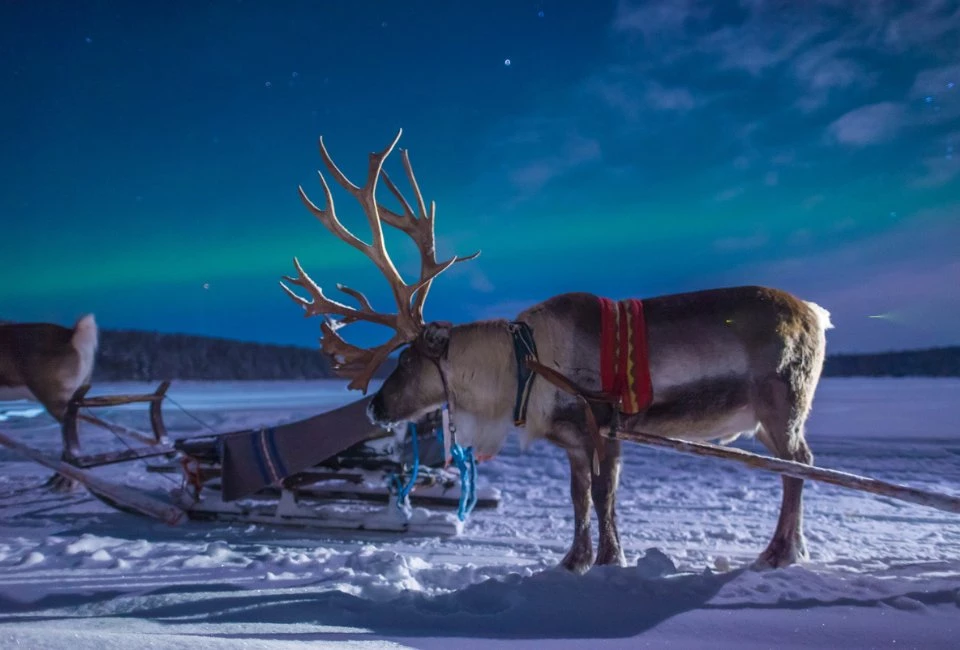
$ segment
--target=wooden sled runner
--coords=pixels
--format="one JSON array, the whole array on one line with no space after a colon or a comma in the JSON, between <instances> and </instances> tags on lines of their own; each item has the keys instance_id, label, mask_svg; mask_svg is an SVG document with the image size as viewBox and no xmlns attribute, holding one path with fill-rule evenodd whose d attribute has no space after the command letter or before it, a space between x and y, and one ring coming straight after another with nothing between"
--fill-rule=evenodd
<instances>
[{"instance_id":1,"label":"wooden sled runner","mask_svg":"<svg viewBox=\"0 0 960 650\"><path fill-rule=\"evenodd\" d=\"M174 524L187 520L217 520L326 529L369 530L437 535L459 535L464 524L451 512L461 500L459 474L443 467L443 458L426 426L418 439L421 452L416 479L411 476L410 442L370 424L364 414L367 398L303 420L276 426L179 440L170 443L161 409L171 382L162 382L156 391L149 394L87 397L90 386L81 387L71 400L62 423L63 459L55 459L0 433L0 443L84 486L98 499L119 510ZM96 468L124 462L143 462L147 472L179 476L180 487L172 490L152 490L112 483L93 473ZM140 403L148 404L152 433L143 433L93 415L86 410ZM98 454L81 453L80 422L111 431L125 448ZM476 508L496 508L501 494L495 489L480 489L476 495ZM410 489L405 503L397 503L401 485ZM163 463L144 463L163 457Z\"/></svg>"},{"instance_id":2,"label":"wooden sled runner","mask_svg":"<svg viewBox=\"0 0 960 650\"><path fill-rule=\"evenodd\" d=\"M0 443L30 459L86 486L90 492L113 507L122 510L151 517L171 525L177 525L185 519L185 511L166 500L157 498L138 490L104 480L89 471L62 460L58 460L19 442L0 432Z\"/></svg>"}]
</instances>

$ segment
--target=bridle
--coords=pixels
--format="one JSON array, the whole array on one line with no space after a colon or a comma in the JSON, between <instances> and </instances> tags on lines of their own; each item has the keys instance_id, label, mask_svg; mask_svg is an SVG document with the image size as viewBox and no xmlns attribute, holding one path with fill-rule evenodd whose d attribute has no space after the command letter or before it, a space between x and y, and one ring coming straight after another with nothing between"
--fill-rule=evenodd
<instances>
[{"instance_id":1,"label":"bridle","mask_svg":"<svg viewBox=\"0 0 960 650\"><path fill-rule=\"evenodd\" d=\"M447 359L449 350L449 335L442 337L440 345L432 345L425 339L425 334L433 329L441 328L449 330L453 324L443 321L429 324L412 343L413 347L424 357L432 362L438 373L442 384L444 399L441 409L441 419L443 432L445 460L449 453L450 446L456 442L456 426L453 416L454 409L447 375L442 366L441 362Z\"/></svg>"},{"instance_id":2,"label":"bridle","mask_svg":"<svg viewBox=\"0 0 960 650\"><path fill-rule=\"evenodd\" d=\"M584 409L587 429L594 444L593 473L599 473L599 461L605 458L603 439L593 409L593 403L604 403L613 406L613 427L618 429L621 406L619 396L583 388L559 372L540 363L537 358L536 348L531 329L525 322L510 322L508 331L512 337L518 372L518 388L514 414L515 425L524 426L526 418L525 414L533 378L538 375L551 384L574 397ZM441 416L444 437L445 455L449 450L449 445L456 443L456 427L453 417L453 402L447 376L440 362L447 359L449 350L449 335L438 337L438 341L427 341L425 335L436 329L451 329L453 324L446 322L436 322L428 324L412 343L419 353L434 364L440 377L444 394Z\"/></svg>"}]
</instances>

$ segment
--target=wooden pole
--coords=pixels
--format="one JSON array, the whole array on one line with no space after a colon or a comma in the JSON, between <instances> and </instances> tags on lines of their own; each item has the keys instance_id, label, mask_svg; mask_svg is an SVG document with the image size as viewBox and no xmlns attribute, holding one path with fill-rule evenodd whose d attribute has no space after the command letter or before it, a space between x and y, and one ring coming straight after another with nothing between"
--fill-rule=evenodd
<instances>
[{"instance_id":1,"label":"wooden pole","mask_svg":"<svg viewBox=\"0 0 960 650\"><path fill-rule=\"evenodd\" d=\"M182 509L141 492L124 486L111 483L87 471L33 449L15 440L0 432L0 443L40 464L50 468L62 475L80 482L93 492L97 493L119 504L171 525L176 525L182 522L186 514Z\"/></svg>"},{"instance_id":2,"label":"wooden pole","mask_svg":"<svg viewBox=\"0 0 960 650\"><path fill-rule=\"evenodd\" d=\"M76 417L80 420L84 421L112 432L118 435L126 435L146 444L151 445L155 445L157 441L153 437L136 430L120 424L109 422L91 414L79 413Z\"/></svg>"},{"instance_id":3,"label":"wooden pole","mask_svg":"<svg viewBox=\"0 0 960 650\"><path fill-rule=\"evenodd\" d=\"M778 459L736 449L709 444L686 441L639 432L615 431L615 437L622 440L666 448L681 452L736 461L753 468L777 473L797 478L823 482L847 488L880 495L953 513L960 513L960 498L864 477L844 472L816 467L793 461Z\"/></svg>"}]
</instances>

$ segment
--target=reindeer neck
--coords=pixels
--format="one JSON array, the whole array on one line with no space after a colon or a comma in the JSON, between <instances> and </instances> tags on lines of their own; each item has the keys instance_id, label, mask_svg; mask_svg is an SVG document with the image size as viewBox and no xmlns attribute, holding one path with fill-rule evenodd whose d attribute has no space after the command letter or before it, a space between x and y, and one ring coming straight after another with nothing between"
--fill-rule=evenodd
<instances>
[{"instance_id":1,"label":"reindeer neck","mask_svg":"<svg viewBox=\"0 0 960 650\"><path fill-rule=\"evenodd\" d=\"M475 417L485 420L497 420L510 417L515 397L517 374L512 338L507 321L484 321L458 326L452 331L446 364L449 375L451 395L457 410L471 413Z\"/></svg>"}]
</instances>

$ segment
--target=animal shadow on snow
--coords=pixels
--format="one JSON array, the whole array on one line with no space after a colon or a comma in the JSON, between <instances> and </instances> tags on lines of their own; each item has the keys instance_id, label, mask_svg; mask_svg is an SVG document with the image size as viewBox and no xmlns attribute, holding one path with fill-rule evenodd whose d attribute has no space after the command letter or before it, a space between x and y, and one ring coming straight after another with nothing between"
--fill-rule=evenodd
<instances>
[{"instance_id":1,"label":"animal shadow on snow","mask_svg":"<svg viewBox=\"0 0 960 650\"><path fill-rule=\"evenodd\" d=\"M286 594L262 594L234 591L196 601L128 610L122 615L172 624L188 620L207 624L254 623L353 627L366 629L378 636L505 638L622 638L635 636L676 615L704 607L724 585L741 572L678 575L669 557L652 548L631 568L596 567L581 577L559 569L547 570L526 578L516 574L471 585L461 590L433 597L410 591L387 601L376 601L308 585ZM285 638L317 637L299 632Z\"/></svg>"}]
</instances>

